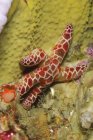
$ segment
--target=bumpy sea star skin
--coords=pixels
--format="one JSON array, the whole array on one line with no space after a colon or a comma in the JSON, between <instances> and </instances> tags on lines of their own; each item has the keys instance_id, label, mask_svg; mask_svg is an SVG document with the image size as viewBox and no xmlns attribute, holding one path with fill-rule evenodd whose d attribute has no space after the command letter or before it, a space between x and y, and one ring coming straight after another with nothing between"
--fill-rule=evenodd
<instances>
[{"instance_id":1,"label":"bumpy sea star skin","mask_svg":"<svg viewBox=\"0 0 93 140\"><path fill-rule=\"evenodd\" d=\"M64 31L64 32L58 42L53 49L52 54L51 56L47 56L47 54L41 49L37 49L33 50L31 54L30 54L24 58L21 59L20 64L22 66L26 68L28 67L37 66L38 64L38 68L32 72L25 75L17 82L19 83L15 83L14 89L20 94L20 98L24 96L23 95L27 94L27 97L24 98L22 102L23 107L26 109L30 109L32 105L36 100L38 96L39 95L41 94L43 90L49 87L52 83L57 82L66 82L79 78L84 72L86 70L87 64L82 62L78 64L74 67L61 67L61 64L63 60L69 49L71 38L72 40L72 31L73 33L72 25L67 25L67 26ZM11 95L11 92L10 93Z\"/></svg>"}]
</instances>

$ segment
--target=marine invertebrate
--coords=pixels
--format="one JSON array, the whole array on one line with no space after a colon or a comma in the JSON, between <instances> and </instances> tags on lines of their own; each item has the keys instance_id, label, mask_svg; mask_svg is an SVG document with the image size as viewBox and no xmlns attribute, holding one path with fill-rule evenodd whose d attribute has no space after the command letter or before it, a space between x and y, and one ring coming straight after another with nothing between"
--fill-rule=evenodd
<instances>
[{"instance_id":1,"label":"marine invertebrate","mask_svg":"<svg viewBox=\"0 0 93 140\"><path fill-rule=\"evenodd\" d=\"M1 90L0 93L1 99L5 100L3 101L7 103L8 103L13 100L14 100L16 96L15 87L14 85L6 84L8 85L3 85Z\"/></svg>"},{"instance_id":2,"label":"marine invertebrate","mask_svg":"<svg viewBox=\"0 0 93 140\"><path fill-rule=\"evenodd\" d=\"M7 21L7 14L11 6L11 4L13 0L0 0L0 32L1 32L3 28Z\"/></svg>"},{"instance_id":3,"label":"marine invertebrate","mask_svg":"<svg viewBox=\"0 0 93 140\"><path fill-rule=\"evenodd\" d=\"M27 95L28 96L24 98L22 102L23 107L26 109L30 109L32 104L35 102L39 94L41 94L43 90L49 87L52 83L59 82L66 82L79 78L85 70L87 66L87 63L80 63L73 67L61 67L61 64L63 60L69 49L71 38L72 40L72 33L73 29L72 25L67 25L61 37L53 49L52 54L51 56L47 56L45 52L43 50L39 49L35 49L32 53L21 60L20 63L24 68L38 65L38 68L34 71L25 75L16 83L15 84L16 91L20 94L20 97L23 97L26 93Z\"/></svg>"}]
</instances>

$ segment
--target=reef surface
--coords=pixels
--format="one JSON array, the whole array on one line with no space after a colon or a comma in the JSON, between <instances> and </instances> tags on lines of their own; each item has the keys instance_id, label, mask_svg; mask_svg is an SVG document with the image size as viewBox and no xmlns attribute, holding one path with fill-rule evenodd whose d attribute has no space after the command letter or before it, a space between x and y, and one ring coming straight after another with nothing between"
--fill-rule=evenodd
<instances>
[{"instance_id":1,"label":"reef surface","mask_svg":"<svg viewBox=\"0 0 93 140\"><path fill-rule=\"evenodd\" d=\"M93 43L93 17L92 19L93 11L93 7L92 9L93 4L92 0L84 0L78 1L70 0L64 1L66 0L59 0L55 1L53 0L49 1L49 0L45 1L41 0L30 0L26 1L22 0L17 0L17 2L14 1L12 6L8 15L9 20L0 36L0 84L12 82L18 79L22 74L19 65L19 60L28 53L35 48L41 48L49 54L51 50L64 28L66 24L71 23L73 24L74 28L73 40L70 47L68 55L64 62L64 65L69 63L69 62L73 64L75 61L79 61L83 59L90 59L86 52L89 45ZM83 109L83 105L81 104L82 100L85 105L86 103L83 97L86 95L88 89L93 86L93 80L88 81L87 74L88 73L90 79L92 71L93 75L92 64L88 70L82 77L79 82L74 81L69 83L61 83L56 85L52 87L55 91L53 96L50 90L41 97L39 102L35 105L34 105L30 111L25 111L19 103L16 104L16 114L18 114L18 119L20 126L22 126L23 130L29 138L31 140L79 140L86 140L84 139L92 140L93 137L92 130L90 130L90 126L92 122L92 116L90 121L87 126L87 119L81 116L83 111L85 115L88 105L90 109L90 104L88 104L86 109ZM83 93L82 89L87 86L87 88ZM82 91L82 97L79 95ZM82 107L81 111L78 110Z\"/></svg>"}]
</instances>

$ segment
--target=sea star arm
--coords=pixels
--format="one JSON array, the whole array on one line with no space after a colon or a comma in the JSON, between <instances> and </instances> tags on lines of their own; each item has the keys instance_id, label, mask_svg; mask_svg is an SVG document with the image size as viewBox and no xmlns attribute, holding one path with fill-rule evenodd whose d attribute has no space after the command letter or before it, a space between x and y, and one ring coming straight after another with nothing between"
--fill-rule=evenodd
<instances>
[{"instance_id":1,"label":"sea star arm","mask_svg":"<svg viewBox=\"0 0 93 140\"><path fill-rule=\"evenodd\" d=\"M75 80L81 77L81 76L85 71L86 70L88 65L87 60L84 64L83 62L85 61L83 61L79 63L75 66L69 67L61 67L61 68L59 67L56 72L55 81L56 82L68 82L74 80ZM47 86L48 86L52 85L50 84L47 85L46 79L45 81L45 83L43 86L41 82L40 85L36 86L31 90L29 94L22 102L23 107L28 110L29 109L30 109L32 105L36 100L39 95L43 92L43 90L47 89Z\"/></svg>"},{"instance_id":2,"label":"sea star arm","mask_svg":"<svg viewBox=\"0 0 93 140\"><path fill-rule=\"evenodd\" d=\"M40 95L41 94L43 90L47 89L54 81L56 76L58 76L59 72L59 69L58 68L53 71L52 71L51 67L55 64L52 65L50 62L51 65L49 65L39 68L39 70L38 70L36 75L38 75L39 79L38 85L34 86L33 86L32 90L31 87L29 91L27 94L28 94L27 97L25 97L22 103L23 107L26 109L30 109L32 105L36 100L39 94ZM22 83L21 89L23 87L24 88ZM19 95L21 92L23 91L19 92ZM23 95L22 93L21 95Z\"/></svg>"},{"instance_id":3,"label":"sea star arm","mask_svg":"<svg viewBox=\"0 0 93 140\"><path fill-rule=\"evenodd\" d=\"M54 58L54 54L57 58L58 55L60 57L56 59L59 59L60 63L61 63L67 52L68 52L70 40L72 39L72 32L73 28L72 30L72 25L68 24L70 25L67 25L62 35L59 40L56 44L54 48L53 49L53 54L52 54ZM45 52L41 49L39 48L34 49L29 55L28 55L20 60L20 65L24 67L30 67L35 66L39 64L41 63L39 62L43 62L47 56Z\"/></svg>"},{"instance_id":4,"label":"sea star arm","mask_svg":"<svg viewBox=\"0 0 93 140\"><path fill-rule=\"evenodd\" d=\"M39 64L44 61L46 57L46 53L41 49L39 48L35 48L37 49L34 49L31 53L20 60L20 65L24 67L30 67L35 66Z\"/></svg>"},{"instance_id":5,"label":"sea star arm","mask_svg":"<svg viewBox=\"0 0 93 140\"><path fill-rule=\"evenodd\" d=\"M86 61L82 61L75 66L67 67L69 66L64 67L60 67L59 70L59 75L55 78L55 82L68 82L74 80L75 80L81 77L81 76L86 70L88 66L88 62L87 61L85 62Z\"/></svg>"},{"instance_id":6,"label":"sea star arm","mask_svg":"<svg viewBox=\"0 0 93 140\"><path fill-rule=\"evenodd\" d=\"M37 77L35 72L31 73L29 73L23 76L18 82L17 84L16 82L16 89L19 94L21 95L19 96L22 96L28 92L34 85L38 84L39 80Z\"/></svg>"},{"instance_id":7,"label":"sea star arm","mask_svg":"<svg viewBox=\"0 0 93 140\"><path fill-rule=\"evenodd\" d=\"M58 56L59 57L58 61L59 59L60 65L62 63L63 59L67 53L69 49L70 43L72 38L73 28L71 24L67 25L64 31L59 40L56 44L54 48L53 47L53 52L54 56Z\"/></svg>"},{"instance_id":8,"label":"sea star arm","mask_svg":"<svg viewBox=\"0 0 93 140\"><path fill-rule=\"evenodd\" d=\"M38 84L41 84L42 86L42 87L46 85L50 85L52 82L53 84L54 78L53 74L56 74L56 70L55 68L53 72L51 68L53 66L50 62L49 64L44 66L37 69L32 73L29 73L25 75L20 79L16 85L17 91L19 92L20 96L22 96L28 92L31 88Z\"/></svg>"},{"instance_id":9,"label":"sea star arm","mask_svg":"<svg viewBox=\"0 0 93 140\"><path fill-rule=\"evenodd\" d=\"M30 91L28 96L24 99L23 98L22 105L25 109L29 110L33 104L34 104L38 97L43 91L44 87L43 87L39 85L35 87Z\"/></svg>"}]
</instances>

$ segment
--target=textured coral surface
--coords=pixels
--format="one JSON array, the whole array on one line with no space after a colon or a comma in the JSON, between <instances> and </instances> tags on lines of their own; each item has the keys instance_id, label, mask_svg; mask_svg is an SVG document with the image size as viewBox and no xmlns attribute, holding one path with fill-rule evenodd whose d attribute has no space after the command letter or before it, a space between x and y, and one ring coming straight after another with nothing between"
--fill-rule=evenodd
<instances>
[{"instance_id":1,"label":"textured coral surface","mask_svg":"<svg viewBox=\"0 0 93 140\"><path fill-rule=\"evenodd\" d=\"M73 40L74 40L70 50L74 51L73 50L72 48L78 45L82 44L81 49L83 49L83 46L86 47L88 42L85 41L87 40L91 42L93 38L91 33L91 29L93 25L92 22L92 16L91 1L87 0L82 0L81 3L79 1L69 0L66 1L62 0L53 1L53 0L49 1L35 0L33 1L33 5L30 9L27 5L23 0L20 0L20 1L15 13L10 21L6 26L2 33L0 37L0 83L9 82L14 80L20 73L19 64L18 66L19 59L34 48L36 47L40 47L49 52L51 48L57 40L61 33L67 23L72 23L74 27L74 35ZM87 34L86 32L87 29Z\"/></svg>"},{"instance_id":2,"label":"textured coral surface","mask_svg":"<svg viewBox=\"0 0 93 140\"><path fill-rule=\"evenodd\" d=\"M71 23L73 24L74 28L73 41L70 48L66 61L63 63L69 62L71 63L78 60L83 59L87 59L85 52L87 48L89 43L93 43L93 7L92 9L93 4L92 0L83 0L79 1L71 0L56 0L58 1L50 0L45 1L43 0L28 0L27 3L23 0L17 0L18 5L15 3L9 14L9 21L0 35L0 84L1 84L17 80L22 74L22 73L19 67L19 60L29 52L35 48L38 47L43 49L49 54L51 50L64 28L66 24ZM18 104L18 108L19 120L20 124L26 126L26 132L30 139L35 140L72 140L84 140L88 137L80 130L78 123L78 115L76 109L77 96L79 84L74 81L70 83L58 84L53 87L55 92L54 97L50 91L41 99L37 106L33 107L30 111L26 111ZM10 18L11 13L14 13L12 17ZM12 11L16 8L15 12ZM92 136L89 136L91 140ZM28 121L27 119L28 116Z\"/></svg>"}]
</instances>

